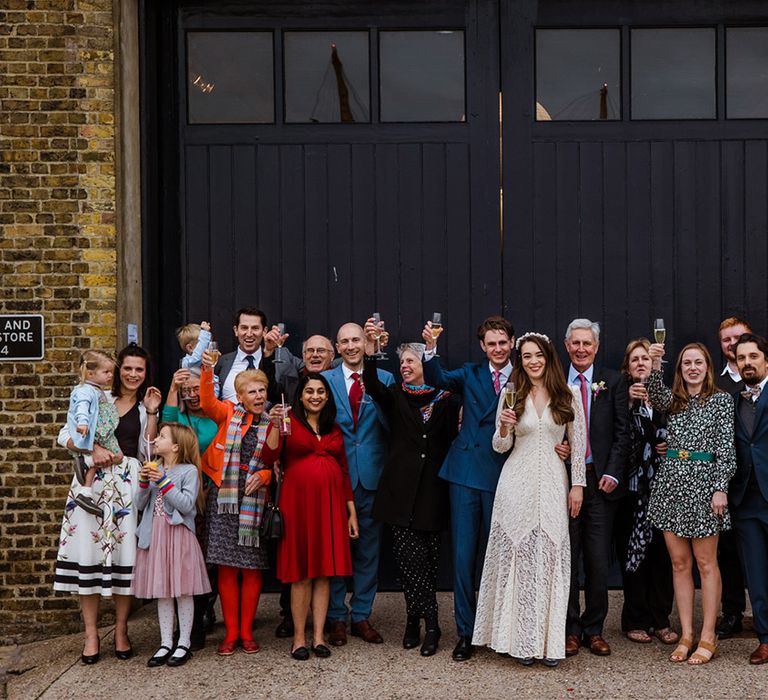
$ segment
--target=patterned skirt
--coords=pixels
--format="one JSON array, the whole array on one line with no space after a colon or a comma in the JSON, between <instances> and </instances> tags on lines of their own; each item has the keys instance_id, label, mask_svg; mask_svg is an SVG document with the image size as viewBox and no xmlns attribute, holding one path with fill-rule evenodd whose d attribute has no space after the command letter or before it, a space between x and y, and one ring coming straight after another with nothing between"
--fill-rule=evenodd
<instances>
[{"instance_id":1,"label":"patterned skirt","mask_svg":"<svg viewBox=\"0 0 768 700\"><path fill-rule=\"evenodd\" d=\"M139 462L135 458L125 457L120 465L98 469L92 487L93 499L103 511L103 516L91 515L76 505L74 499L80 487L76 479L72 481L65 505L54 577L54 590L83 595L97 594L105 597L133 594L132 584L137 545L136 531L138 518L134 503L134 489L138 482Z\"/></svg>"}]
</instances>

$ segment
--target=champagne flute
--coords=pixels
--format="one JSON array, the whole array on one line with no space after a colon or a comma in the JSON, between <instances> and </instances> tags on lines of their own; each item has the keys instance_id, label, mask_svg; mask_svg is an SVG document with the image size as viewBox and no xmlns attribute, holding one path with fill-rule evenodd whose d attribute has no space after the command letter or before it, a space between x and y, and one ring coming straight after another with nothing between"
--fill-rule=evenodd
<instances>
[{"instance_id":1,"label":"champagne flute","mask_svg":"<svg viewBox=\"0 0 768 700\"><path fill-rule=\"evenodd\" d=\"M381 345L382 328L383 323L379 312L373 312L372 317L375 324L378 332L376 336L376 352L374 356L378 360L388 359L388 356L382 352Z\"/></svg>"},{"instance_id":2,"label":"champagne flute","mask_svg":"<svg viewBox=\"0 0 768 700\"><path fill-rule=\"evenodd\" d=\"M285 323L278 323L277 327L279 338L277 342L277 349L276 347L274 362L277 363L281 363L285 362L282 358L282 350L283 342L282 337L285 332Z\"/></svg>"},{"instance_id":3,"label":"champagne flute","mask_svg":"<svg viewBox=\"0 0 768 700\"><path fill-rule=\"evenodd\" d=\"M504 388L504 398L505 408L512 410L514 409L516 396L516 390L514 382L510 380L506 384Z\"/></svg>"},{"instance_id":4,"label":"champagne flute","mask_svg":"<svg viewBox=\"0 0 768 700\"><path fill-rule=\"evenodd\" d=\"M633 408L633 412L637 415L641 415L642 410L643 406L643 400L639 399L635 399ZM648 384L648 375L642 375L633 383L640 384L644 387Z\"/></svg>"},{"instance_id":5,"label":"champagne flute","mask_svg":"<svg viewBox=\"0 0 768 700\"><path fill-rule=\"evenodd\" d=\"M656 343L661 344L665 344L666 335L665 322L663 318L658 318L654 320L654 338ZM662 364L666 363L666 360L661 359Z\"/></svg>"},{"instance_id":6,"label":"champagne flute","mask_svg":"<svg viewBox=\"0 0 768 700\"><path fill-rule=\"evenodd\" d=\"M211 340L208 346L208 351L212 357L212 367L215 367L221 355L218 345L217 341Z\"/></svg>"},{"instance_id":7,"label":"champagne flute","mask_svg":"<svg viewBox=\"0 0 768 700\"><path fill-rule=\"evenodd\" d=\"M434 312L432 317L431 326L431 332L432 336L435 341L435 349L434 356L439 357L436 346L437 344L437 340L442 333L443 329L441 318L441 313L437 312Z\"/></svg>"},{"instance_id":8,"label":"champagne flute","mask_svg":"<svg viewBox=\"0 0 768 700\"><path fill-rule=\"evenodd\" d=\"M281 394L282 414L279 424L279 435L286 436L291 434L291 420L289 414L289 409L285 402L284 394Z\"/></svg>"}]
</instances>

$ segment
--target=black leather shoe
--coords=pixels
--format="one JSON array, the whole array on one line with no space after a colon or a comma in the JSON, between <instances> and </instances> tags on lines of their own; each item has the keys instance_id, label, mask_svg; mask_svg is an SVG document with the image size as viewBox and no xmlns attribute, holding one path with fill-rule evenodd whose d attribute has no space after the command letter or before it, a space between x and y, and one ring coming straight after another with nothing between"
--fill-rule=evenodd
<instances>
[{"instance_id":1,"label":"black leather shoe","mask_svg":"<svg viewBox=\"0 0 768 700\"><path fill-rule=\"evenodd\" d=\"M81 486L85 485L87 470L88 472L88 468L85 462L83 455L78 454L74 456L75 466L75 474L78 482Z\"/></svg>"},{"instance_id":2,"label":"black leather shoe","mask_svg":"<svg viewBox=\"0 0 768 700\"><path fill-rule=\"evenodd\" d=\"M147 662L147 666L152 668L161 666L166 664L173 650L168 647L163 645L159 647L157 651L151 656ZM168 652L164 654L157 653L164 649Z\"/></svg>"},{"instance_id":3,"label":"black leather shoe","mask_svg":"<svg viewBox=\"0 0 768 700\"><path fill-rule=\"evenodd\" d=\"M470 636L459 636L458 642L453 650L452 657L454 661L462 661L469 660L473 653L473 649Z\"/></svg>"},{"instance_id":4,"label":"black leather shoe","mask_svg":"<svg viewBox=\"0 0 768 700\"><path fill-rule=\"evenodd\" d=\"M99 639L98 649L96 653L92 655L88 655L82 654L81 657L81 662L86 665L92 665L97 663L100 659L100 641Z\"/></svg>"},{"instance_id":5,"label":"black leather shoe","mask_svg":"<svg viewBox=\"0 0 768 700\"><path fill-rule=\"evenodd\" d=\"M103 510L93 501L92 497L83 494L79 494L73 499L77 506L78 506L90 514L97 516L103 516Z\"/></svg>"},{"instance_id":6,"label":"black leather shoe","mask_svg":"<svg viewBox=\"0 0 768 700\"><path fill-rule=\"evenodd\" d=\"M420 650L421 656L428 657L434 655L438 648L438 643L441 636L441 631L439 627L433 627L426 630L423 643Z\"/></svg>"},{"instance_id":7,"label":"black leather shoe","mask_svg":"<svg viewBox=\"0 0 768 700\"><path fill-rule=\"evenodd\" d=\"M120 660L128 660L134 656L134 651L131 644L129 639L129 648L126 650L118 650L115 645L114 653L116 658Z\"/></svg>"},{"instance_id":8,"label":"black leather shoe","mask_svg":"<svg viewBox=\"0 0 768 700\"><path fill-rule=\"evenodd\" d=\"M302 646L292 651L291 654L292 658L296 660L304 661L309 660L310 656L309 652L306 647Z\"/></svg>"},{"instance_id":9,"label":"black leather shoe","mask_svg":"<svg viewBox=\"0 0 768 700\"><path fill-rule=\"evenodd\" d=\"M278 625L275 630L275 636L278 638L289 638L294 636L294 625L292 619L288 617L283 617Z\"/></svg>"},{"instance_id":10,"label":"black leather shoe","mask_svg":"<svg viewBox=\"0 0 768 700\"><path fill-rule=\"evenodd\" d=\"M183 656L177 656L171 655L167 660L167 666L172 667L176 667L184 665L192 656L192 653L188 647L182 645L178 645L174 650L174 654L179 649L185 650Z\"/></svg>"},{"instance_id":11,"label":"black leather shoe","mask_svg":"<svg viewBox=\"0 0 768 700\"><path fill-rule=\"evenodd\" d=\"M739 616L732 614L723 614L720 619L716 627L716 633L720 639L727 639L731 637L735 634L740 633L743 629L741 616Z\"/></svg>"},{"instance_id":12,"label":"black leather shoe","mask_svg":"<svg viewBox=\"0 0 768 700\"><path fill-rule=\"evenodd\" d=\"M331 651L328 647L323 644L318 644L320 645L312 646L312 653L319 658L327 658L331 656Z\"/></svg>"},{"instance_id":13,"label":"black leather shoe","mask_svg":"<svg viewBox=\"0 0 768 700\"><path fill-rule=\"evenodd\" d=\"M201 650L205 647L206 641L206 636L204 632L193 632L191 636L190 643L190 649L192 652Z\"/></svg>"},{"instance_id":14,"label":"black leather shoe","mask_svg":"<svg viewBox=\"0 0 768 700\"><path fill-rule=\"evenodd\" d=\"M417 647L421 640L420 627L420 618L416 616L408 615L404 633L402 645L406 649L411 649Z\"/></svg>"}]
</instances>

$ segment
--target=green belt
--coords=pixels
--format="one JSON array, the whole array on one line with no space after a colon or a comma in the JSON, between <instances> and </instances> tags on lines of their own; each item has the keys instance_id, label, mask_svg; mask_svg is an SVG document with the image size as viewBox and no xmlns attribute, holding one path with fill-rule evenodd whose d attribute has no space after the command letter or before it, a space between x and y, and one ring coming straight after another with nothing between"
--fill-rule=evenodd
<instances>
[{"instance_id":1,"label":"green belt","mask_svg":"<svg viewBox=\"0 0 768 700\"><path fill-rule=\"evenodd\" d=\"M673 459L688 460L710 462L714 461L715 456L713 452L703 451L696 451L669 449L666 451L666 456Z\"/></svg>"}]
</instances>

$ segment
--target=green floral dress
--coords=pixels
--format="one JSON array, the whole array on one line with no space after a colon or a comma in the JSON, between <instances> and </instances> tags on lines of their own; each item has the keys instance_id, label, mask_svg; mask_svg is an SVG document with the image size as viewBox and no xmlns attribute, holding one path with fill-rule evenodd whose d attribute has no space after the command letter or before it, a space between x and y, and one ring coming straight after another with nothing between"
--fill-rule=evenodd
<instances>
[{"instance_id":1,"label":"green floral dress","mask_svg":"<svg viewBox=\"0 0 768 700\"><path fill-rule=\"evenodd\" d=\"M712 512L711 500L715 491L727 492L729 482L736 470L734 438L734 407L732 397L726 393L718 392L702 402L692 396L685 410L675 414L668 413L668 449L708 452L715 453L714 461L709 461L664 457L651 492L648 517L655 527L684 538L701 538L716 535L731 527L728 510L720 517ZM646 390L655 410L668 411L672 397L672 391L664 385L661 370L652 370Z\"/></svg>"}]
</instances>

